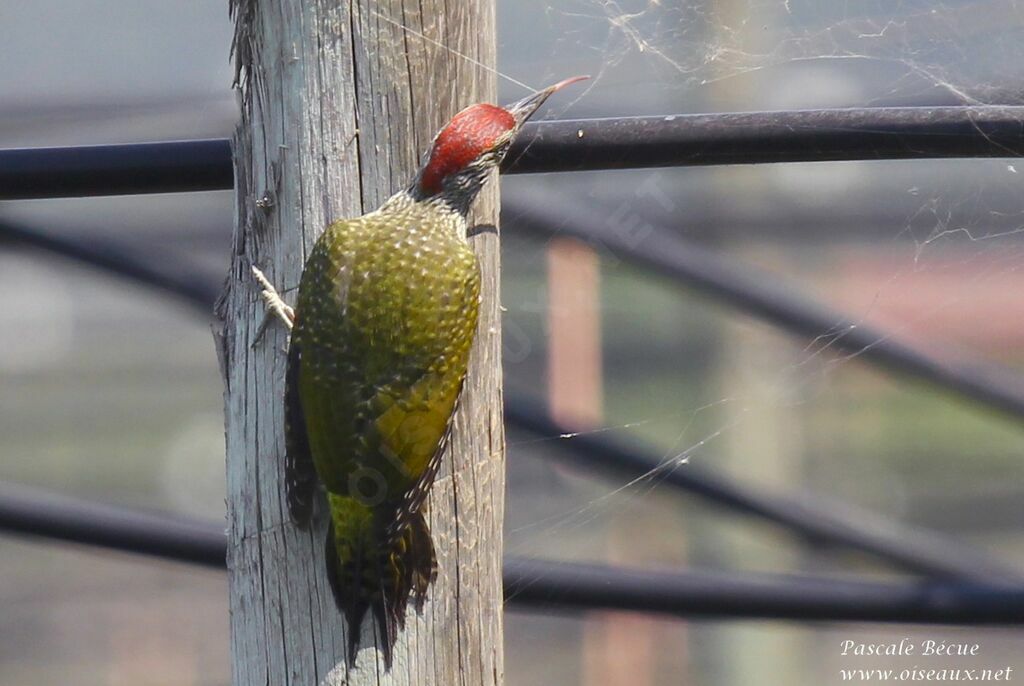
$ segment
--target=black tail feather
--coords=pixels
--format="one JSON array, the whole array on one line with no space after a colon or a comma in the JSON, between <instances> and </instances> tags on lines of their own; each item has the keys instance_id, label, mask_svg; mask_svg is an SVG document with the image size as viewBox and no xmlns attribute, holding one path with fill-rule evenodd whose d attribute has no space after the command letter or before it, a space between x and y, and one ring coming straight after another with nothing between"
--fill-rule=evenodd
<instances>
[{"instance_id":1,"label":"black tail feather","mask_svg":"<svg viewBox=\"0 0 1024 686\"><path fill-rule=\"evenodd\" d=\"M362 597L361 593L355 593L353 588L343 589L342 568L336 548L333 521L328 527L325 545L325 553L328 579L337 608L345 615L348 626L346 659L349 665L354 665L362 621L368 608L368 604Z\"/></svg>"},{"instance_id":2,"label":"black tail feather","mask_svg":"<svg viewBox=\"0 0 1024 686\"><path fill-rule=\"evenodd\" d=\"M394 644L399 630L404 629L406 612L410 597L414 598L414 607L418 613L422 611L429 587L436 577L437 569L435 553L428 527L421 512L410 517L408 525L401 533L390 540L381 532L379 545L354 545L345 547L352 552L349 559L340 559L332 523L328 530L326 548L328 574L336 605L345 616L348 624L348 665L354 664L363 622L367 611L371 610L377 625L378 643L388 669L392 666Z\"/></svg>"}]
</instances>

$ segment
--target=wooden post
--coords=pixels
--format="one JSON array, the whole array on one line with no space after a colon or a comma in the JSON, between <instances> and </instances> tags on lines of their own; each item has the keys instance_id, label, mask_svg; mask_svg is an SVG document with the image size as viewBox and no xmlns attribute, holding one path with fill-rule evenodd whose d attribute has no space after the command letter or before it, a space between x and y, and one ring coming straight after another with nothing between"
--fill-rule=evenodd
<instances>
[{"instance_id":1,"label":"wooden post","mask_svg":"<svg viewBox=\"0 0 1024 686\"><path fill-rule=\"evenodd\" d=\"M291 303L307 251L329 221L364 214L408 182L437 129L464 105L496 98L494 0L353 0L232 0L242 101L241 121L234 139L236 218L231 271L218 310L224 325L218 339L225 379L232 668L234 684L439 684L496 685L503 682L501 556L504 479L504 442L501 407L497 232L479 232L471 240L484 272L481 322L451 446L429 500L429 519L439 560L439 574L421 616L410 609L405 630L399 635L390 672L375 649L374 622L366 621L355 664L345 665L345 622L335 608L326 576L323 547L325 520L310 534L291 525L283 499L283 381L287 333L273 322L258 338L263 309L249 266L258 264ZM497 183L491 183L476 205L475 224L496 223Z\"/></svg>"}]
</instances>

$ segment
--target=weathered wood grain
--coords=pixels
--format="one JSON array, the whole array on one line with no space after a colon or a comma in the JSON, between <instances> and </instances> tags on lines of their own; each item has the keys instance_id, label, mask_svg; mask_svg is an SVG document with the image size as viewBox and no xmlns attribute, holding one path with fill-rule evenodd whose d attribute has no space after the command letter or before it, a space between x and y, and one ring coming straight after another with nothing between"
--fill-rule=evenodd
<instances>
[{"instance_id":1,"label":"weathered wood grain","mask_svg":"<svg viewBox=\"0 0 1024 686\"><path fill-rule=\"evenodd\" d=\"M407 184L437 129L460 108L477 101L493 101L496 89L493 68L495 53L493 0L353 0L233 0L243 113L235 138L236 218L232 266L218 310L224 326L217 334L225 380L233 682L237 684L501 684L503 680L500 564L504 485L504 442L501 413L497 232L478 232L472 240L484 275L481 320L466 388L448 454L429 500L429 518L439 559L439 576L421 616L410 609L406 630L398 637L392 670L386 673L368 621L354 665L345 664L345 623L335 608L324 570L324 517L310 534L290 524L284 499L283 383L287 337L284 327L272 323L257 340L263 309L249 266L259 265L291 303L307 252L327 222L373 209L392 192ZM496 183L477 201L476 223L496 223Z\"/></svg>"}]
</instances>

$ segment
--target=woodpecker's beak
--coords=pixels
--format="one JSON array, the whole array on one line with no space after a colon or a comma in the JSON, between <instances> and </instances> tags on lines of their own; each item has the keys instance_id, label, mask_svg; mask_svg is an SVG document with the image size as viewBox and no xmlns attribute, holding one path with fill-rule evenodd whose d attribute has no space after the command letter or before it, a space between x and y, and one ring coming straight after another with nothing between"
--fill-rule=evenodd
<instances>
[{"instance_id":1,"label":"woodpecker's beak","mask_svg":"<svg viewBox=\"0 0 1024 686\"><path fill-rule=\"evenodd\" d=\"M589 78L589 76L576 76L564 80L534 93L523 99L509 105L505 108L515 119L517 128L523 125L553 93L569 85Z\"/></svg>"}]
</instances>

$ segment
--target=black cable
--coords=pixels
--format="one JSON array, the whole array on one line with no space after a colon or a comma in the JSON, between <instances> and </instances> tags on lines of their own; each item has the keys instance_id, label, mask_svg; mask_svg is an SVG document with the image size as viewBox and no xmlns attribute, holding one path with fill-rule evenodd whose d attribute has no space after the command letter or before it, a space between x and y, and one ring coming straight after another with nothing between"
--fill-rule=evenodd
<instances>
[{"instance_id":1,"label":"black cable","mask_svg":"<svg viewBox=\"0 0 1024 686\"><path fill-rule=\"evenodd\" d=\"M121 245L109 242L58 236L0 220L0 240L11 241L38 249L97 268L105 272L154 289L183 301L206 317L212 316L214 300L218 297L219 289L216 285L197 277L192 267L179 264L163 259L158 262L150 256L144 256L124 249Z\"/></svg>"},{"instance_id":2,"label":"black cable","mask_svg":"<svg viewBox=\"0 0 1024 686\"><path fill-rule=\"evenodd\" d=\"M233 175L230 145L228 139L213 139L113 145L12 149L0 150L0 200L199 191L232 189Z\"/></svg>"},{"instance_id":3,"label":"black cable","mask_svg":"<svg viewBox=\"0 0 1024 686\"><path fill-rule=\"evenodd\" d=\"M578 433L571 440L559 441L550 458L588 470L605 471L630 481L649 475L659 485L680 489L731 510L770 521L803 536L813 543L831 545L841 544L876 556L909 571L940 579L994 583L1021 580L1021 574L980 551L943 536L905 526L855 507L838 505L808 496L769 495L692 465L667 464L657 459L654 449L637 441L603 432L599 434ZM540 436L565 435L569 429L554 422L543 408L525 399L506 394L505 415L509 425Z\"/></svg>"},{"instance_id":4,"label":"black cable","mask_svg":"<svg viewBox=\"0 0 1024 686\"><path fill-rule=\"evenodd\" d=\"M504 166L506 173L527 173L684 166L821 161L933 158L1017 157L1024 155L1024 106L947 106L943 107L894 107L698 114L539 122L528 124L514 142Z\"/></svg>"},{"instance_id":5,"label":"black cable","mask_svg":"<svg viewBox=\"0 0 1024 686\"><path fill-rule=\"evenodd\" d=\"M875 583L790 575L748 574L714 571L659 572L589 564L507 558L504 567L505 595L511 609L550 611L576 611L602 609L637 611L687 618L746 619L1012 625L1024 624L1024 589L928 582L912 583Z\"/></svg>"},{"instance_id":6,"label":"black cable","mask_svg":"<svg viewBox=\"0 0 1024 686\"><path fill-rule=\"evenodd\" d=\"M652 612L689 618L696 616L725 618L973 624L1024 624L1024 587L937 583L879 584L808 577L714 572L658 572L597 565L510 557L505 559L503 578L507 602L514 608L572 611L606 609ZM226 539L223 526L54 495L7 483L0 483L0 529L19 534L52 538L216 568L225 568Z\"/></svg>"},{"instance_id":7,"label":"black cable","mask_svg":"<svg viewBox=\"0 0 1024 686\"><path fill-rule=\"evenodd\" d=\"M1024 154L1024 107L1005 106L867 108L683 115L527 122L506 160L504 171L514 173L830 160L974 157L1017 157ZM232 189L233 180L229 140L215 139L136 144L0 150L0 200L8 199L151 193Z\"/></svg>"},{"instance_id":8,"label":"black cable","mask_svg":"<svg viewBox=\"0 0 1024 686\"><path fill-rule=\"evenodd\" d=\"M207 521L201 521L86 501L6 482L0 482L0 529L10 532L108 548L209 567L223 568L225 561L225 525L217 526Z\"/></svg>"},{"instance_id":9,"label":"black cable","mask_svg":"<svg viewBox=\"0 0 1024 686\"><path fill-rule=\"evenodd\" d=\"M544 239L558 236L575 237L624 260L660 274L797 336L818 342L820 348L857 357L863 361L926 382L935 387L1008 415L1018 421L1024 418L1024 377L1010 368L981 359L939 360L872 327L824 306L779 283L780 279L691 243L665 227L651 227L640 236L610 220L606 212L558 197L547 192L514 191L503 193L502 217L509 230L530 232Z\"/></svg>"}]
</instances>

